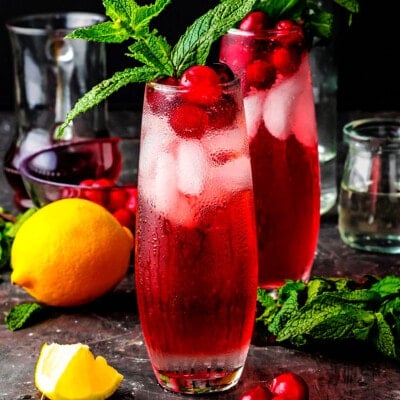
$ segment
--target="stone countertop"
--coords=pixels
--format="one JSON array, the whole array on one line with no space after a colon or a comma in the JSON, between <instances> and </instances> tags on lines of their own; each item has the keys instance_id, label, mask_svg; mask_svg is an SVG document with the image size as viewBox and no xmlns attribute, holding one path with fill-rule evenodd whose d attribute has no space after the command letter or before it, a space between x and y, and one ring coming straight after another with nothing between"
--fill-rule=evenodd
<instances>
[{"instance_id":1,"label":"stone countertop","mask_svg":"<svg viewBox=\"0 0 400 400\"><path fill-rule=\"evenodd\" d=\"M184 397L163 390L156 383L143 341L137 312L132 268L121 284L110 294L89 305L68 309L54 309L49 318L28 328L13 332L9 331L4 324L0 322L0 400L41 399L33 383L34 367L43 342L73 343L80 342L88 344L95 355L102 355L125 376L120 388L110 399L152 399L170 400ZM379 358L369 348L328 348L303 351L276 345L265 346L254 340L249 352L248 359L240 382L232 391L216 395L201 395L202 399L224 400L239 399L242 392L257 383L266 383L279 373L290 370L302 375L310 387L310 400L400 400L400 369L398 363ZM333 212L321 218L321 227L317 252L313 269L313 276L329 276L359 278L366 274L384 275L400 273L400 257L360 252L349 248L341 242L337 228L337 214ZM0 283L0 308L2 319L11 306L33 300L23 290L10 284L9 274L6 270ZM9 114L0 115L0 152L5 151L6 136L12 131L12 119ZM0 206L12 207L11 193L2 176L0 182Z\"/></svg>"}]
</instances>

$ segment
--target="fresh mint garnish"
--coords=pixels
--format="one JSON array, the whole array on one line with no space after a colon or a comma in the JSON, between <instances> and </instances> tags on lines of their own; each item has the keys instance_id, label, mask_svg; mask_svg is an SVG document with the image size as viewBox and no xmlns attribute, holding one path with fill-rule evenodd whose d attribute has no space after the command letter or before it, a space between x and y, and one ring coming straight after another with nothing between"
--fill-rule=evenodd
<instances>
[{"instance_id":1,"label":"fresh mint garnish","mask_svg":"<svg viewBox=\"0 0 400 400\"><path fill-rule=\"evenodd\" d=\"M348 278L313 278L308 283L289 281L279 289L277 299L273 299L264 289L258 289L258 302L262 311L256 320L266 327L265 335L274 337L278 343L301 347L318 343L334 343L339 344L347 341L351 341L370 345L378 352L388 358L400 361L400 276L387 276L383 278L368 276L362 285Z\"/></svg>"},{"instance_id":2,"label":"fresh mint garnish","mask_svg":"<svg viewBox=\"0 0 400 400\"><path fill-rule=\"evenodd\" d=\"M165 37L161 36L156 29L151 29L150 24L165 8L171 0L156 0L152 5L140 6L133 0L102 0L106 13L110 20L99 24L75 30L67 37L72 39L76 38L92 41L111 43L121 43L128 40L133 41L128 47L127 57L131 57L143 65L138 67L132 67L116 73L108 79L95 86L79 99L67 115L65 120L58 130L56 137L61 138L66 127L71 123L74 118L103 101L112 94L130 83L148 82L163 76L179 77L189 66L205 64L213 43L246 15L250 12L256 0L226 0L197 19L185 32L174 47L170 46Z\"/></svg>"},{"instance_id":3,"label":"fresh mint garnish","mask_svg":"<svg viewBox=\"0 0 400 400\"><path fill-rule=\"evenodd\" d=\"M311 39L315 37L323 39L327 39L332 38L334 21L334 15L330 12L325 10L322 2L318 0L257 0L253 6L252 11L262 11L268 14L274 20L289 19L303 24L306 35ZM358 0L333 0L334 3L345 10L348 14L350 24L352 19L352 15L359 12L359 4ZM221 0L222 3L227 0Z\"/></svg>"}]
</instances>

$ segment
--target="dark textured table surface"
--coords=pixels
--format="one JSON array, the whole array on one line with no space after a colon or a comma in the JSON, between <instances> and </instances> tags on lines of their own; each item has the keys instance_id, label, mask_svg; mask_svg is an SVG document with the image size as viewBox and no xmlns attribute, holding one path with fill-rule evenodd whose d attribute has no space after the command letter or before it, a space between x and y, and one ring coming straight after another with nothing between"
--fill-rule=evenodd
<instances>
[{"instance_id":1,"label":"dark textured table surface","mask_svg":"<svg viewBox=\"0 0 400 400\"><path fill-rule=\"evenodd\" d=\"M130 270L125 280L109 295L92 304L74 309L57 310L46 320L29 328L11 332L0 321L0 400L40 399L40 395L35 388L33 381L34 367L43 342L73 343L80 342L88 344L96 355L102 355L124 375L124 380L112 399L177 399L183 397L162 390L155 382L141 334L137 313L132 272ZM202 399L238 399L245 389L259 382L267 382L280 372L291 370L303 376L310 388L310 400L393 400L400 399L400 364L376 357L371 349L352 348L342 352L330 349L301 351L279 346L264 346L253 343L251 347L241 381L234 390L219 395L201 396ZM337 216L335 212L322 218L318 247L312 275L360 278L365 274L386 275L400 273L400 256L380 255L353 250L342 243L337 230ZM12 306L32 299L21 289L9 284L9 275L6 271L0 284L0 310L2 321L5 312ZM9 114L0 114L0 155L1 159L13 128L12 119ZM3 176L0 176L0 205L12 208L11 194ZM135 120L124 116L124 120L136 124Z\"/></svg>"}]
</instances>

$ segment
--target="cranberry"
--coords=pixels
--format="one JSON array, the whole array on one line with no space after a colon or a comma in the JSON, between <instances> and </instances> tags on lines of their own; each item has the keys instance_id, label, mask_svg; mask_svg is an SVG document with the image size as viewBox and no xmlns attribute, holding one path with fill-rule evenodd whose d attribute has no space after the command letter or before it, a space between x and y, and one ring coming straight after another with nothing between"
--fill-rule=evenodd
<instances>
[{"instance_id":1,"label":"cranberry","mask_svg":"<svg viewBox=\"0 0 400 400\"><path fill-rule=\"evenodd\" d=\"M134 213L136 213L137 210L138 196L137 188L129 187L127 187L126 190L127 194L128 192L129 197L124 207Z\"/></svg>"},{"instance_id":2,"label":"cranberry","mask_svg":"<svg viewBox=\"0 0 400 400\"><path fill-rule=\"evenodd\" d=\"M281 20L276 23L275 29L280 32L286 36L280 38L281 43L286 46L303 46L303 42L304 36L302 27L295 22L291 20Z\"/></svg>"},{"instance_id":3,"label":"cranberry","mask_svg":"<svg viewBox=\"0 0 400 400\"><path fill-rule=\"evenodd\" d=\"M229 82L233 80L235 76L231 69L226 63L218 62L214 62L211 66L216 72L219 78L219 82L221 83L225 83Z\"/></svg>"},{"instance_id":4,"label":"cranberry","mask_svg":"<svg viewBox=\"0 0 400 400\"><path fill-rule=\"evenodd\" d=\"M246 31L256 32L264 30L270 27L270 18L265 12L261 11L253 11L246 15L242 20L239 25L239 29Z\"/></svg>"},{"instance_id":5,"label":"cranberry","mask_svg":"<svg viewBox=\"0 0 400 400\"><path fill-rule=\"evenodd\" d=\"M258 385L251 388L246 391L241 395L240 400L269 400L273 399L273 395L271 393L266 387L259 385Z\"/></svg>"},{"instance_id":6,"label":"cranberry","mask_svg":"<svg viewBox=\"0 0 400 400\"><path fill-rule=\"evenodd\" d=\"M270 384L269 389L273 394L275 396L274 399L278 396L283 396L281 397L287 400L309 400L309 390L307 384L302 377L294 373L290 372L285 372L275 377Z\"/></svg>"},{"instance_id":7,"label":"cranberry","mask_svg":"<svg viewBox=\"0 0 400 400\"><path fill-rule=\"evenodd\" d=\"M109 192L105 190L101 190L98 188L109 187L114 185L113 181L105 178L98 179L86 179L81 181L79 185L89 187L88 189L82 189L81 193L81 197L94 202L98 204L103 206L108 203Z\"/></svg>"},{"instance_id":8,"label":"cranberry","mask_svg":"<svg viewBox=\"0 0 400 400\"><path fill-rule=\"evenodd\" d=\"M209 117L209 126L213 129L220 129L232 125L235 120L236 114L238 110L237 105L234 99L230 96L226 95L227 96L222 96L220 100L216 103L206 108L206 111Z\"/></svg>"},{"instance_id":9,"label":"cranberry","mask_svg":"<svg viewBox=\"0 0 400 400\"><path fill-rule=\"evenodd\" d=\"M180 84L189 90L182 96L185 100L192 103L200 105L210 105L214 103L219 99L222 90L218 83L220 83L218 74L214 69L208 66L201 65L197 65L188 68L182 75L180 79Z\"/></svg>"},{"instance_id":10,"label":"cranberry","mask_svg":"<svg viewBox=\"0 0 400 400\"><path fill-rule=\"evenodd\" d=\"M123 188L119 188L117 189L111 190L108 201L107 208L112 212L121 208L127 207L126 206L126 204L130 196L128 192Z\"/></svg>"},{"instance_id":11,"label":"cranberry","mask_svg":"<svg viewBox=\"0 0 400 400\"><path fill-rule=\"evenodd\" d=\"M171 126L174 130L178 136L194 138L200 138L204 133L208 124L208 116L205 110L195 105L185 103L180 105L173 109L171 113L169 118L169 122Z\"/></svg>"},{"instance_id":12,"label":"cranberry","mask_svg":"<svg viewBox=\"0 0 400 400\"><path fill-rule=\"evenodd\" d=\"M299 26L297 23L292 20L284 19L283 20L279 20L275 25L275 29L277 30L284 31L289 31Z\"/></svg>"},{"instance_id":13,"label":"cranberry","mask_svg":"<svg viewBox=\"0 0 400 400\"><path fill-rule=\"evenodd\" d=\"M254 61L247 66L246 71L247 86L252 87L259 89L265 89L270 88L275 81L276 77L276 72L275 68L273 64L267 61L258 59Z\"/></svg>"},{"instance_id":14,"label":"cranberry","mask_svg":"<svg viewBox=\"0 0 400 400\"><path fill-rule=\"evenodd\" d=\"M300 63L300 53L294 49L290 49L286 47L277 48L272 52L271 59L272 62L278 72L284 75L289 75L297 71Z\"/></svg>"},{"instance_id":15,"label":"cranberry","mask_svg":"<svg viewBox=\"0 0 400 400\"><path fill-rule=\"evenodd\" d=\"M133 233L135 229L135 221L136 217L134 213L130 211L125 208L121 208L113 212L113 216L119 221L121 225L126 227L130 229Z\"/></svg>"}]
</instances>

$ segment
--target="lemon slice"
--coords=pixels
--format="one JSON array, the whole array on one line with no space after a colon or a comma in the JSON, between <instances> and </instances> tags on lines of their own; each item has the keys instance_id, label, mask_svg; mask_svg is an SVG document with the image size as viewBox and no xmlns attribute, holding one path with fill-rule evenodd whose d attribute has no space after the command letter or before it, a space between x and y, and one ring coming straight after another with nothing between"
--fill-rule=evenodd
<instances>
[{"instance_id":1,"label":"lemon slice","mask_svg":"<svg viewBox=\"0 0 400 400\"><path fill-rule=\"evenodd\" d=\"M35 373L35 384L38 390L51 400L103 400L111 396L119 386L123 378L122 374L108 364L105 358L101 356L94 357L88 346L81 343L71 344L58 344L54 343L50 344L45 343L42 347L36 364Z\"/></svg>"}]
</instances>

